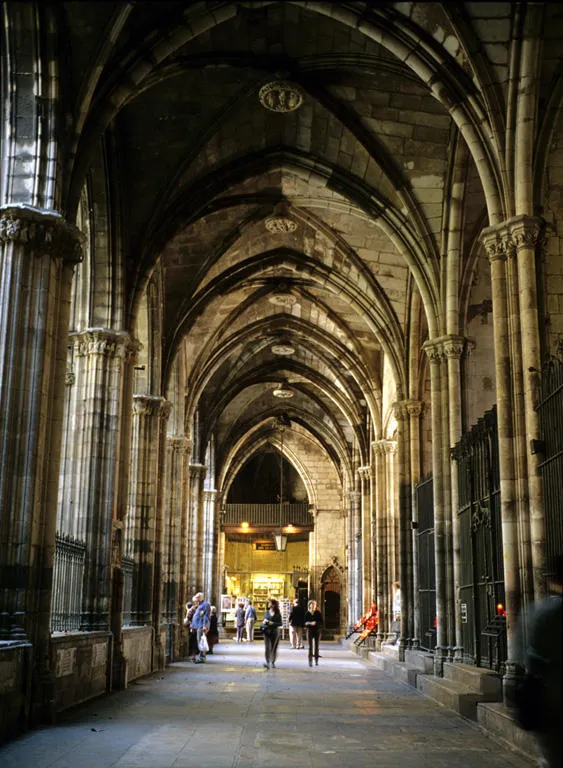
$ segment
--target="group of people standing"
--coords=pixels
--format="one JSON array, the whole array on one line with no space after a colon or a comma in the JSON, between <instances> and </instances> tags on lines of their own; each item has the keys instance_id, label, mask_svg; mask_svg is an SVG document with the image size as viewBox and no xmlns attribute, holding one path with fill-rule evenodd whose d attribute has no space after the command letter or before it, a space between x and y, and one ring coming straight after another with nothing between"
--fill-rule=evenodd
<instances>
[{"instance_id":1,"label":"group of people standing","mask_svg":"<svg viewBox=\"0 0 563 768\"><path fill-rule=\"evenodd\" d=\"M246 630L246 641L250 643L254 642L254 628L257 617L256 612L251 600L248 599L243 602L239 602L235 611L236 642L240 643L244 641L244 633Z\"/></svg>"},{"instance_id":2,"label":"group of people standing","mask_svg":"<svg viewBox=\"0 0 563 768\"><path fill-rule=\"evenodd\" d=\"M210 605L201 591L192 597L192 602L187 602L185 606L186 612L183 622L189 633L188 654L193 663L205 663L207 654L213 654L213 649L218 640L218 627L216 607Z\"/></svg>"},{"instance_id":3,"label":"group of people standing","mask_svg":"<svg viewBox=\"0 0 563 768\"><path fill-rule=\"evenodd\" d=\"M295 649L303 648L303 636L306 629L308 636L308 658L309 666L313 666L313 659L318 666L319 652L319 640L323 624L322 615L315 600L310 600L307 611L305 611L296 598L288 616L291 647ZM265 669L275 668L279 641L279 631L282 626L282 619L278 601L270 599L261 627L264 635L265 651L265 660L264 665Z\"/></svg>"},{"instance_id":4,"label":"group of people standing","mask_svg":"<svg viewBox=\"0 0 563 768\"><path fill-rule=\"evenodd\" d=\"M204 663L208 654L213 654L213 647L218 641L218 628L216 607L210 605L200 591L185 606L186 612L183 625L188 629L189 637L188 655L194 663ZM310 600L307 611L296 598L288 616L291 648L302 649L305 632L308 638L308 658L309 666L318 665L319 655L319 641L323 623L322 615L315 600ZM265 646L265 668L275 668L280 637L279 632L282 626L282 618L278 601L272 598L268 602L267 608L261 624ZM238 603L235 613L236 643L243 642L245 629L247 642L252 643L254 639L254 628L257 616L251 600Z\"/></svg>"}]
</instances>

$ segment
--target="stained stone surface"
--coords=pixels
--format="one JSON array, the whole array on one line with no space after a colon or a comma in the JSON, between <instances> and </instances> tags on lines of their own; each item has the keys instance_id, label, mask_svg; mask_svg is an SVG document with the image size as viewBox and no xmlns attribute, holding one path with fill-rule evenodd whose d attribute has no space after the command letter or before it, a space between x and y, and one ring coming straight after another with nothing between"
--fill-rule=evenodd
<instances>
[{"instance_id":1,"label":"stained stone surface","mask_svg":"<svg viewBox=\"0 0 563 768\"><path fill-rule=\"evenodd\" d=\"M282 641L276 670L264 670L262 642L252 645L220 644L207 664L175 663L163 673L140 680L124 691L87 704L63 715L57 725L33 731L0 749L1 768L188 768L263 768L270 766L301 768L373 768L417 768L422 766L468 768L525 768L530 762L487 737L478 727L434 703L415 690L390 679L336 644L322 643L319 667L308 668L306 650L293 650Z\"/></svg>"}]
</instances>

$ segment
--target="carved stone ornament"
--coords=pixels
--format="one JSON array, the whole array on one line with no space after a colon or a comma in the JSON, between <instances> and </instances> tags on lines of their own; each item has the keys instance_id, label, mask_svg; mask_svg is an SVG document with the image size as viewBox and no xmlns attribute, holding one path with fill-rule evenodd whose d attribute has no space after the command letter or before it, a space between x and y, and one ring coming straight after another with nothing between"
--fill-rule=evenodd
<instances>
[{"instance_id":1,"label":"carved stone ornament","mask_svg":"<svg viewBox=\"0 0 563 768\"><path fill-rule=\"evenodd\" d=\"M70 370L67 370L65 374L65 385L68 386L72 386L74 385L76 381L76 377L74 372Z\"/></svg>"},{"instance_id":2,"label":"carved stone ornament","mask_svg":"<svg viewBox=\"0 0 563 768\"><path fill-rule=\"evenodd\" d=\"M264 223L267 230L272 234L285 233L291 233L297 230L298 225L296 221L287 215L281 214L275 214L266 218Z\"/></svg>"},{"instance_id":3,"label":"carved stone ornament","mask_svg":"<svg viewBox=\"0 0 563 768\"><path fill-rule=\"evenodd\" d=\"M535 249L539 246L545 248L547 241L543 220L537 217L523 216L519 216L509 220L508 224L514 245L517 250L526 248Z\"/></svg>"},{"instance_id":4,"label":"carved stone ornament","mask_svg":"<svg viewBox=\"0 0 563 768\"><path fill-rule=\"evenodd\" d=\"M82 357L93 355L100 355L108 358L119 357L125 358L130 340L129 334L125 332L114 331L107 329L99 328L95 328L80 332L73 333L69 334L74 344L77 356Z\"/></svg>"},{"instance_id":5,"label":"carved stone ornament","mask_svg":"<svg viewBox=\"0 0 563 768\"><path fill-rule=\"evenodd\" d=\"M303 94L300 88L296 85L290 82L283 80L277 80L268 83L261 87L259 94L259 100L263 107L270 111L278 113L289 113L295 111L302 105L303 99Z\"/></svg>"},{"instance_id":6,"label":"carved stone ornament","mask_svg":"<svg viewBox=\"0 0 563 768\"><path fill-rule=\"evenodd\" d=\"M163 397L137 394L133 394L133 413L139 416L151 416L155 414L160 414L161 410L166 402Z\"/></svg>"},{"instance_id":7,"label":"carved stone ornament","mask_svg":"<svg viewBox=\"0 0 563 768\"><path fill-rule=\"evenodd\" d=\"M409 415L414 418L417 418L421 416L424 403L421 401L410 400L405 402L406 408Z\"/></svg>"},{"instance_id":8,"label":"carved stone ornament","mask_svg":"<svg viewBox=\"0 0 563 768\"><path fill-rule=\"evenodd\" d=\"M186 455L191 452L192 446L192 442L189 438L181 436L172 436L167 438L167 442L169 447L175 452L179 453L182 455Z\"/></svg>"},{"instance_id":9,"label":"carved stone ornament","mask_svg":"<svg viewBox=\"0 0 563 768\"><path fill-rule=\"evenodd\" d=\"M505 224L498 226L485 228L481 234L481 241L486 252L490 262L499 261L503 261L514 254L514 245Z\"/></svg>"},{"instance_id":10,"label":"carved stone ornament","mask_svg":"<svg viewBox=\"0 0 563 768\"><path fill-rule=\"evenodd\" d=\"M465 347L465 339L462 337L457 337L453 336L443 340L443 348L445 356L450 359L460 359Z\"/></svg>"},{"instance_id":11,"label":"carved stone ornament","mask_svg":"<svg viewBox=\"0 0 563 768\"><path fill-rule=\"evenodd\" d=\"M342 573L344 573L344 568L340 563L338 557L334 554L330 559L330 563L326 566L325 573L331 567L333 567Z\"/></svg>"},{"instance_id":12,"label":"carved stone ornament","mask_svg":"<svg viewBox=\"0 0 563 768\"><path fill-rule=\"evenodd\" d=\"M441 363L444 359L443 339L439 339L437 340L429 340L423 343L422 347L428 358L431 363Z\"/></svg>"},{"instance_id":13,"label":"carved stone ornament","mask_svg":"<svg viewBox=\"0 0 563 768\"><path fill-rule=\"evenodd\" d=\"M59 258L70 263L79 263L83 258L83 244L86 239L79 229L65 221L61 215L55 212L46 212L26 206L6 206L0 208L0 242L7 243L11 242L26 246L38 256L46 254L54 258Z\"/></svg>"}]
</instances>

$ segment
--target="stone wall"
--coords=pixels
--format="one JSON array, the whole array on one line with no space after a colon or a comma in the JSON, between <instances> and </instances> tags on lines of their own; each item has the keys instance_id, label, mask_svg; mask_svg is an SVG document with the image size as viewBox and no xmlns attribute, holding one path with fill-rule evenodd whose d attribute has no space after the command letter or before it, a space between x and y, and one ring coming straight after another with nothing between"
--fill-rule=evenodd
<instances>
[{"instance_id":1,"label":"stone wall","mask_svg":"<svg viewBox=\"0 0 563 768\"><path fill-rule=\"evenodd\" d=\"M5 647L0 646L0 743L13 734L23 729L26 719L28 704L29 673L31 666L31 646L27 644L19 644Z\"/></svg>"},{"instance_id":2,"label":"stone wall","mask_svg":"<svg viewBox=\"0 0 563 768\"><path fill-rule=\"evenodd\" d=\"M108 667L111 637L108 633L102 632L53 636L51 640L51 667L54 672L54 710L59 712L88 699L104 694L108 689Z\"/></svg>"},{"instance_id":3,"label":"stone wall","mask_svg":"<svg viewBox=\"0 0 563 768\"><path fill-rule=\"evenodd\" d=\"M123 629L123 651L127 666L126 677L126 685L133 680L144 675L152 673L152 659L153 631L152 627L132 627Z\"/></svg>"}]
</instances>

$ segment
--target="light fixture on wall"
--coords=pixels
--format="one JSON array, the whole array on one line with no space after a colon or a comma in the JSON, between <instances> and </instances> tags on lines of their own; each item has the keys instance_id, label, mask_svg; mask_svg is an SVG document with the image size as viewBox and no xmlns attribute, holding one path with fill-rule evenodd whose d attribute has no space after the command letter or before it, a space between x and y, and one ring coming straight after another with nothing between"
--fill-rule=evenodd
<instances>
[{"instance_id":1,"label":"light fixture on wall","mask_svg":"<svg viewBox=\"0 0 563 768\"><path fill-rule=\"evenodd\" d=\"M283 532L283 437L285 429L285 424L283 419L279 419L277 424L280 434L280 481L279 504L279 531L274 536L275 547L277 551L285 551L287 546L287 536Z\"/></svg>"}]
</instances>

